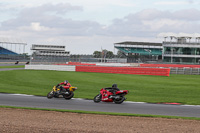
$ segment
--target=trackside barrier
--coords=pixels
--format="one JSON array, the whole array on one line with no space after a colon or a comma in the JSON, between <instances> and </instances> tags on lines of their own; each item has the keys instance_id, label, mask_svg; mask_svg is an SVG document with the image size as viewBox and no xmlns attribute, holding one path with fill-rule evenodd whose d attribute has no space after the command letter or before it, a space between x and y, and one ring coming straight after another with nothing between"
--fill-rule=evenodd
<instances>
[{"instance_id":1,"label":"trackside barrier","mask_svg":"<svg viewBox=\"0 0 200 133\"><path fill-rule=\"evenodd\" d=\"M96 63L97 66L111 66L116 67L114 66L126 67L131 66L131 64L123 63Z\"/></svg>"},{"instance_id":2,"label":"trackside barrier","mask_svg":"<svg viewBox=\"0 0 200 133\"><path fill-rule=\"evenodd\" d=\"M69 65L97 65L95 64L86 63L76 62L68 62Z\"/></svg>"},{"instance_id":3,"label":"trackside barrier","mask_svg":"<svg viewBox=\"0 0 200 133\"><path fill-rule=\"evenodd\" d=\"M69 62L65 64L54 64L57 65L74 65L77 66L75 65L88 66L96 66L96 64L85 63L77 62Z\"/></svg>"},{"instance_id":4,"label":"trackside barrier","mask_svg":"<svg viewBox=\"0 0 200 133\"><path fill-rule=\"evenodd\" d=\"M172 67L177 68L175 67L182 68L187 68L185 67L192 68L200 68L200 65L190 65L176 64L140 64L140 67L164 67L168 68Z\"/></svg>"},{"instance_id":5,"label":"trackside barrier","mask_svg":"<svg viewBox=\"0 0 200 133\"><path fill-rule=\"evenodd\" d=\"M49 70L64 71L75 71L75 66L71 66L57 65L25 65L25 69L41 70Z\"/></svg>"},{"instance_id":6,"label":"trackside barrier","mask_svg":"<svg viewBox=\"0 0 200 133\"><path fill-rule=\"evenodd\" d=\"M76 71L79 72L88 72L105 73L112 73L123 74L127 74L144 75L150 75L165 76L169 76L170 74L170 69L168 68L146 68L130 67L112 67L96 66L76 66Z\"/></svg>"}]
</instances>

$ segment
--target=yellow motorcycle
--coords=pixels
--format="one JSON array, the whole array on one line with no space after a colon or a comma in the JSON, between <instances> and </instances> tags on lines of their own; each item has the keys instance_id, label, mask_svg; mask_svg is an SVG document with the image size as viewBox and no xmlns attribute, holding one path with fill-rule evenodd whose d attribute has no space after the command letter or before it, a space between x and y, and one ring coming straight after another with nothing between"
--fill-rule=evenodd
<instances>
[{"instance_id":1,"label":"yellow motorcycle","mask_svg":"<svg viewBox=\"0 0 200 133\"><path fill-rule=\"evenodd\" d=\"M77 87L73 87L72 85L69 89L63 89L66 91L61 91L61 88L60 87L62 86L58 87L54 86L52 90L52 91L47 94L47 98L50 99L54 97L59 98L61 96L62 96L66 99L68 100L72 98L74 95L74 91L77 90Z\"/></svg>"}]
</instances>

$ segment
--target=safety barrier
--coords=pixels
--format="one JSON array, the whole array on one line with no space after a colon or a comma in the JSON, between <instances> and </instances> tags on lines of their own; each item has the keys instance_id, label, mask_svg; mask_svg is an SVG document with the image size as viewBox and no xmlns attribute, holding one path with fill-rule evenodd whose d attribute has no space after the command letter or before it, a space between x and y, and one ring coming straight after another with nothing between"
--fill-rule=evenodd
<instances>
[{"instance_id":1,"label":"safety barrier","mask_svg":"<svg viewBox=\"0 0 200 133\"><path fill-rule=\"evenodd\" d=\"M68 62L68 65L92 65L93 66L97 64L84 63L80 62Z\"/></svg>"},{"instance_id":2,"label":"safety barrier","mask_svg":"<svg viewBox=\"0 0 200 133\"><path fill-rule=\"evenodd\" d=\"M75 66L71 66L57 65L25 65L25 69L41 70L49 70L64 71L75 71Z\"/></svg>"},{"instance_id":3,"label":"safety barrier","mask_svg":"<svg viewBox=\"0 0 200 133\"><path fill-rule=\"evenodd\" d=\"M105 73L112 73L123 74L127 74L144 75L152 75L165 76L169 76L170 72L170 69L168 68L146 68L130 67L112 67L96 66L76 66L76 71L79 72L88 72Z\"/></svg>"},{"instance_id":4,"label":"safety barrier","mask_svg":"<svg viewBox=\"0 0 200 133\"><path fill-rule=\"evenodd\" d=\"M97 66L117 66L120 67L118 66L123 67L131 66L131 64L125 63L96 63Z\"/></svg>"},{"instance_id":5,"label":"safety barrier","mask_svg":"<svg viewBox=\"0 0 200 133\"><path fill-rule=\"evenodd\" d=\"M164 67L168 68L172 67L177 68L175 67L182 68L187 68L185 67L192 68L200 68L200 65L191 65L177 64L140 64L140 67Z\"/></svg>"},{"instance_id":6,"label":"safety barrier","mask_svg":"<svg viewBox=\"0 0 200 133\"><path fill-rule=\"evenodd\" d=\"M76 65L87 66L96 66L96 64L87 63L75 62L69 62L65 64L54 64L57 65L71 65L78 66Z\"/></svg>"}]
</instances>

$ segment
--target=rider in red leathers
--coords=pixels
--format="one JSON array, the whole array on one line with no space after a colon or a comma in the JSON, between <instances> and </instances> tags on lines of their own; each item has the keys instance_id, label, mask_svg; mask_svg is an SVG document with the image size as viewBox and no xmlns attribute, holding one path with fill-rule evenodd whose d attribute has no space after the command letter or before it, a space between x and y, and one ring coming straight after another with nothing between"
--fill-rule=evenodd
<instances>
[{"instance_id":1,"label":"rider in red leathers","mask_svg":"<svg viewBox=\"0 0 200 133\"><path fill-rule=\"evenodd\" d=\"M67 81L69 80L64 80L66 81L62 82L56 86L56 87L60 86L60 92L66 92L67 88L68 90L70 86L71 88L71 84ZM61 86L62 84L64 86Z\"/></svg>"}]
</instances>

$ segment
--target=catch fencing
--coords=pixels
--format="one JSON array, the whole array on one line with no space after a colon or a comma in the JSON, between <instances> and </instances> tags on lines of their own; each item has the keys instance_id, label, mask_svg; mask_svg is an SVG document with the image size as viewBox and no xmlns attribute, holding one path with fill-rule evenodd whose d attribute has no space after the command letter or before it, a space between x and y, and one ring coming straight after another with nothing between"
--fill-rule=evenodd
<instances>
[{"instance_id":1,"label":"catch fencing","mask_svg":"<svg viewBox=\"0 0 200 133\"><path fill-rule=\"evenodd\" d=\"M200 68L200 65L191 65L177 64L140 64L140 67L162 67L171 68L169 67L174 68Z\"/></svg>"},{"instance_id":2,"label":"catch fencing","mask_svg":"<svg viewBox=\"0 0 200 133\"><path fill-rule=\"evenodd\" d=\"M30 58L30 64L37 64L35 65L42 64L50 65L53 64L66 64L66 62L81 62L94 63L92 62L99 63L126 63L127 61L127 59L125 58L111 58L113 59L105 58L95 58L91 55L74 55L66 56L62 55L58 56L50 55L42 55L44 56L32 54Z\"/></svg>"},{"instance_id":3,"label":"catch fencing","mask_svg":"<svg viewBox=\"0 0 200 133\"><path fill-rule=\"evenodd\" d=\"M92 66L96 66L96 64L87 63L77 62L66 62L66 64L54 64L57 65L76 65L74 66L81 65L82 66L83 65Z\"/></svg>"},{"instance_id":4,"label":"catch fencing","mask_svg":"<svg viewBox=\"0 0 200 133\"><path fill-rule=\"evenodd\" d=\"M170 74L179 74L192 75L200 75L200 68L180 68L176 67L178 68L170 68Z\"/></svg>"},{"instance_id":5,"label":"catch fencing","mask_svg":"<svg viewBox=\"0 0 200 133\"><path fill-rule=\"evenodd\" d=\"M194 65L178 64L140 64L140 67L144 67L157 68L169 68L170 70L170 74L178 74L193 75L200 75L200 65Z\"/></svg>"}]
</instances>

